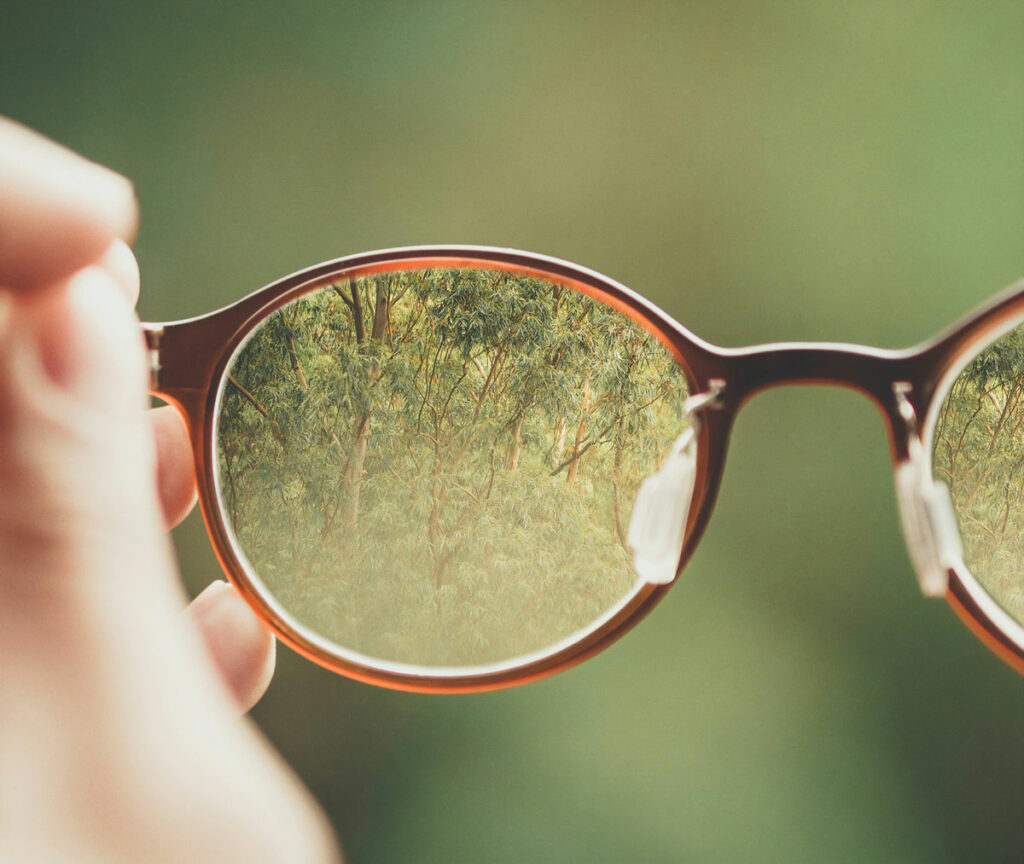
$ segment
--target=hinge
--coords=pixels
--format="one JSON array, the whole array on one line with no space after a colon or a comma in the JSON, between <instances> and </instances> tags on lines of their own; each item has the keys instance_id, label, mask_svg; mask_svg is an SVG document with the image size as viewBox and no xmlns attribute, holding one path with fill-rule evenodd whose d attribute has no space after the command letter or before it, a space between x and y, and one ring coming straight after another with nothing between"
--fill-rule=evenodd
<instances>
[{"instance_id":1,"label":"hinge","mask_svg":"<svg viewBox=\"0 0 1024 864\"><path fill-rule=\"evenodd\" d=\"M150 390L155 391L160 387L161 360L160 348L164 330L163 326L143 324L143 330L146 342L150 379Z\"/></svg>"}]
</instances>

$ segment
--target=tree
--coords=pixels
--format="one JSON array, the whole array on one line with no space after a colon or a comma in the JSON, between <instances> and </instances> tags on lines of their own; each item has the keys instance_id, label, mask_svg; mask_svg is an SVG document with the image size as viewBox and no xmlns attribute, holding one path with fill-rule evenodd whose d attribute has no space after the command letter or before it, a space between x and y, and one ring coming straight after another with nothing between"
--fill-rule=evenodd
<instances>
[{"instance_id":1,"label":"tree","mask_svg":"<svg viewBox=\"0 0 1024 864\"><path fill-rule=\"evenodd\" d=\"M959 524L967 565L998 602L1020 621L1024 621L1024 463L1020 456L1024 442L1024 328L1017 328L999 339L976 358L954 382L938 416L933 457L937 476L949 485Z\"/></svg>"},{"instance_id":2,"label":"tree","mask_svg":"<svg viewBox=\"0 0 1024 864\"><path fill-rule=\"evenodd\" d=\"M217 434L220 483L239 544L266 586L302 623L353 649L382 658L434 665L495 663L550 644L587 625L629 595L636 583L623 529L637 488L685 426L686 381L668 351L640 326L617 311L561 283L495 269L451 268L372 274L314 290L270 316L234 358L224 390Z\"/></svg>"}]
</instances>

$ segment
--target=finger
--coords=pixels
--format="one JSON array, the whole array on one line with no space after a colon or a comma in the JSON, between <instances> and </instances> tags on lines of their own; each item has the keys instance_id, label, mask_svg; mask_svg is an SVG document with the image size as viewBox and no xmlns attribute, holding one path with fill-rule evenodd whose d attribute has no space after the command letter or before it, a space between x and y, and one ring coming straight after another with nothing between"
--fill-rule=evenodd
<instances>
[{"instance_id":1,"label":"finger","mask_svg":"<svg viewBox=\"0 0 1024 864\"><path fill-rule=\"evenodd\" d=\"M179 859L168 844L184 832L210 860L332 860L323 823L250 723L239 722L236 714L264 691L273 666L272 642L235 595L216 588L196 607L195 618L182 614L183 594L163 528L163 515L155 487L154 434L145 414L147 370L137 321L114 279L103 268L93 267L42 292L16 297L0 289L0 717L5 824L28 825L13 841L55 829L60 849L68 836L89 860L112 860L115 850L131 860ZM223 826L236 826L250 842L225 844Z\"/></svg>"},{"instance_id":2,"label":"finger","mask_svg":"<svg viewBox=\"0 0 1024 864\"><path fill-rule=\"evenodd\" d=\"M196 490L192 451L186 424L177 409L172 406L162 406L149 411L149 418L153 429L157 458L157 488L167 526L171 529L186 517L196 502Z\"/></svg>"},{"instance_id":3,"label":"finger","mask_svg":"<svg viewBox=\"0 0 1024 864\"><path fill-rule=\"evenodd\" d=\"M100 258L115 238L130 239L135 233L137 214L133 188L125 178L83 158L14 122L0 118L0 284L14 289L26 289L54 283Z\"/></svg>"},{"instance_id":4,"label":"finger","mask_svg":"<svg viewBox=\"0 0 1024 864\"><path fill-rule=\"evenodd\" d=\"M155 487L156 467L152 429L145 419L147 369L136 319L118 286L104 268L88 267L67 280L29 297L8 293L7 328L0 338L0 533L0 583L62 586L70 601L74 588L107 573L154 572L161 581L174 574L170 557L165 554L164 521ZM82 572L82 581L39 576L71 568ZM21 610L21 619L30 627L35 610ZM138 556L130 565L125 561L127 548Z\"/></svg>"},{"instance_id":5,"label":"finger","mask_svg":"<svg viewBox=\"0 0 1024 864\"><path fill-rule=\"evenodd\" d=\"M107 271L122 289L129 303L134 306L138 300L140 288L140 277L138 264L130 247L122 239L115 239L95 264Z\"/></svg>"},{"instance_id":6,"label":"finger","mask_svg":"<svg viewBox=\"0 0 1024 864\"><path fill-rule=\"evenodd\" d=\"M275 641L272 634L258 618L238 592L228 582L216 581L206 588L189 606L189 612L197 624L214 664L242 711L247 711L260 699L268 687L275 667Z\"/></svg>"}]
</instances>

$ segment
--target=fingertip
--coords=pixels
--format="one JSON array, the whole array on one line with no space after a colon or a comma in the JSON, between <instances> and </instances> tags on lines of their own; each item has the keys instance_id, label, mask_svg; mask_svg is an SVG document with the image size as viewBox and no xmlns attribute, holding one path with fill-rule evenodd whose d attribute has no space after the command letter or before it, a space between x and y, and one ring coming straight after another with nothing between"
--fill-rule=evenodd
<instances>
[{"instance_id":1,"label":"fingertip","mask_svg":"<svg viewBox=\"0 0 1024 864\"><path fill-rule=\"evenodd\" d=\"M248 711L265 693L273 676L276 663L276 644L273 636L234 587L223 581L216 581L207 587L190 605L189 610L197 624L216 668L242 711Z\"/></svg>"},{"instance_id":2,"label":"fingertip","mask_svg":"<svg viewBox=\"0 0 1024 864\"><path fill-rule=\"evenodd\" d=\"M56 282L98 259L116 237L131 242L137 230L138 211L134 187L126 178L16 123L0 117L0 283L15 288L32 288Z\"/></svg>"},{"instance_id":3,"label":"fingertip","mask_svg":"<svg viewBox=\"0 0 1024 864\"><path fill-rule=\"evenodd\" d=\"M122 289L130 304L134 306L138 300L140 288L140 275L138 263L129 245L123 239L115 239L109 246L96 264L108 272Z\"/></svg>"},{"instance_id":4,"label":"fingertip","mask_svg":"<svg viewBox=\"0 0 1024 864\"><path fill-rule=\"evenodd\" d=\"M149 410L150 422L153 430L157 459L157 487L167 527L174 527L186 517L196 503L196 487L191 445L188 428L179 411L174 406L166 405Z\"/></svg>"}]
</instances>

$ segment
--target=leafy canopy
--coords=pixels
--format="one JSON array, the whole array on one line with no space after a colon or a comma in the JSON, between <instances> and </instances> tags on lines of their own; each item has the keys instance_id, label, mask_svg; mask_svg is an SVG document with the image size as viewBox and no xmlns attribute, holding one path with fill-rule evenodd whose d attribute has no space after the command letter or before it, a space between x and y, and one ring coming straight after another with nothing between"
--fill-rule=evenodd
<instances>
[{"instance_id":1,"label":"leafy canopy","mask_svg":"<svg viewBox=\"0 0 1024 864\"><path fill-rule=\"evenodd\" d=\"M623 314L562 284L501 270L462 268L392 272L324 285L269 316L236 356L226 381L217 431L219 484L232 528L260 580L299 622L349 649L381 659L431 666L475 665L502 661L549 646L590 624L633 593L637 584L624 536L636 490L686 426L682 407L688 391L682 371L658 340Z\"/></svg>"}]
</instances>

